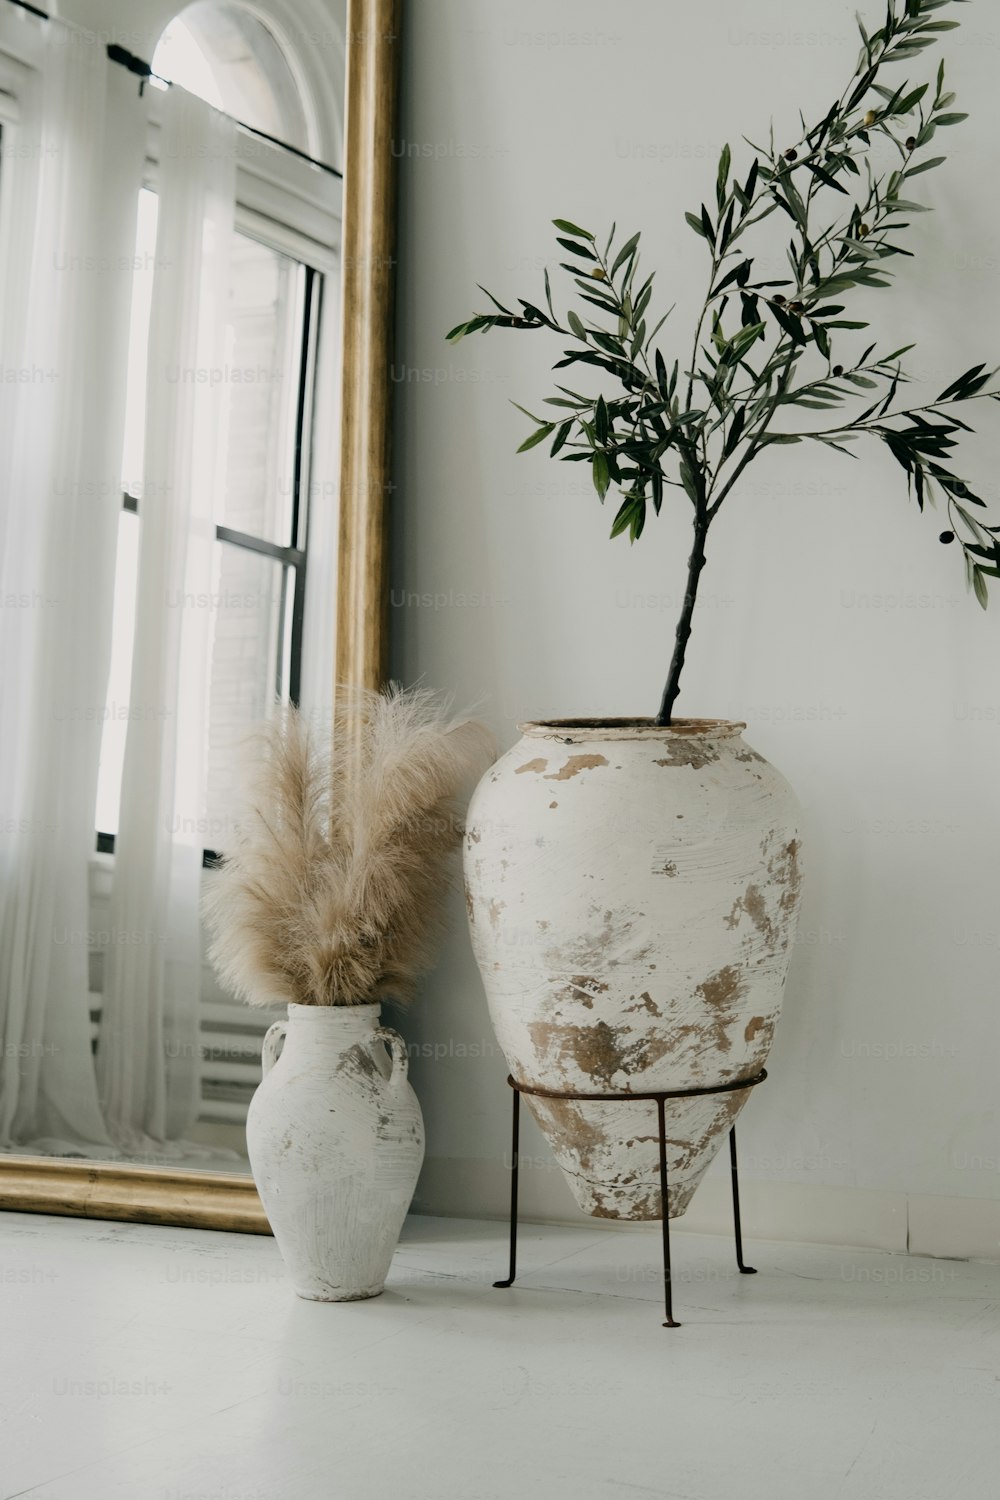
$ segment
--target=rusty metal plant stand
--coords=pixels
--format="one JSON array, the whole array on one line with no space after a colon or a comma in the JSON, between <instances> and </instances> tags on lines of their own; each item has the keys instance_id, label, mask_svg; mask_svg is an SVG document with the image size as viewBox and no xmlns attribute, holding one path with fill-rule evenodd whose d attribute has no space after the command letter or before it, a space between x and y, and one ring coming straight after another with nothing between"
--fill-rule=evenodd
<instances>
[{"instance_id":1,"label":"rusty metal plant stand","mask_svg":"<svg viewBox=\"0 0 1000 1500\"><path fill-rule=\"evenodd\" d=\"M518 1220L519 1143L520 1097L522 1093L549 1099L596 1102L631 1102L641 1100L654 1100L657 1106L663 1273L666 1320L662 1326L669 1328L682 1326L673 1318L668 1180L666 1144L665 1100L734 1092L755 1087L767 1078L766 1070L761 1069L755 1076L720 1085L679 1090L629 1093L572 1093L552 1091L519 1083L511 1076L506 1080L513 1092L509 1275L493 1284L495 1288L509 1288L515 1282ZM756 1274L756 1268L744 1264L741 1224L736 1136L734 1125L729 1132L730 1159L736 1256L739 1273L747 1275Z\"/></svg>"}]
</instances>

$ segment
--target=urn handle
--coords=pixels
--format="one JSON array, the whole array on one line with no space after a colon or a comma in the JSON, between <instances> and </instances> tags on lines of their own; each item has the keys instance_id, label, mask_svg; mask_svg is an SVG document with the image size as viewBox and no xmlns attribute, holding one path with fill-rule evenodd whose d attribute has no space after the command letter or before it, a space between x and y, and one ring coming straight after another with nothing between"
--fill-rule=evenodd
<instances>
[{"instance_id":1,"label":"urn handle","mask_svg":"<svg viewBox=\"0 0 1000 1500\"><path fill-rule=\"evenodd\" d=\"M288 1024L287 1020L273 1022L265 1034L262 1046L262 1076L266 1077L277 1061L280 1054L279 1044L283 1042L287 1031Z\"/></svg>"},{"instance_id":2,"label":"urn handle","mask_svg":"<svg viewBox=\"0 0 1000 1500\"><path fill-rule=\"evenodd\" d=\"M374 1031L373 1040L382 1041L391 1052L393 1061L389 1082L391 1086L399 1086L406 1080L408 1069L408 1054L404 1040L394 1029L386 1027L379 1027Z\"/></svg>"}]
</instances>

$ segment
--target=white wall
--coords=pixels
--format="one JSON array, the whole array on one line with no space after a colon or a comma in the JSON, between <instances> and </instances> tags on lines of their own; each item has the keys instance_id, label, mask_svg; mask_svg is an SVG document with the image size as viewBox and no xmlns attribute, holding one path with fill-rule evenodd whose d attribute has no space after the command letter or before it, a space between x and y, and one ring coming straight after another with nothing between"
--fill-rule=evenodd
<instances>
[{"instance_id":1,"label":"white wall","mask_svg":"<svg viewBox=\"0 0 1000 1500\"><path fill-rule=\"evenodd\" d=\"M966 595L959 551L940 547L941 517L917 515L900 469L874 444L856 465L815 446L774 452L751 469L713 535L680 711L748 720L747 739L786 773L804 804L808 884L783 1021L771 1060L771 1079L747 1108L740 1135L752 1230L963 1254L1000 1254L1000 1051L998 866L1000 707L1000 596L987 617ZM792 13L782 0L716 0L712 5L596 0L421 0L407 8L402 101L396 529L393 589L394 672L479 702L506 748L522 718L656 711L688 550L684 514L663 515L635 548L606 539L610 523L577 466L513 452L528 429L509 399L533 407L550 391L556 347L543 335L495 334L448 347L444 332L482 306L479 280L499 294L537 296L557 214L592 227L642 228L648 269L659 269L661 305L679 304L663 336L666 351L690 346L692 306L702 298L707 257L682 216L711 192L719 147L777 124L779 135L828 106L855 64L854 0L799 0ZM995 193L1000 27L983 2L954 13L965 25L946 40L952 81L972 121L943 135L949 166L916 181L937 212L917 221L918 260L900 263L898 293L871 294L870 313L886 350L920 338L910 364L934 388L1000 348L1000 214ZM426 1210L504 1212L509 1097L456 898L454 934L420 1004L401 1024L417 1051L412 1072L428 1118L429 1158L418 1201ZM532 1210L572 1218L571 1200L532 1126L524 1191ZM1000 431L1000 411L986 403L976 413L989 437L973 446L973 471L989 485ZM691 1212L692 1223L722 1222L724 1179L716 1172Z\"/></svg>"}]
</instances>

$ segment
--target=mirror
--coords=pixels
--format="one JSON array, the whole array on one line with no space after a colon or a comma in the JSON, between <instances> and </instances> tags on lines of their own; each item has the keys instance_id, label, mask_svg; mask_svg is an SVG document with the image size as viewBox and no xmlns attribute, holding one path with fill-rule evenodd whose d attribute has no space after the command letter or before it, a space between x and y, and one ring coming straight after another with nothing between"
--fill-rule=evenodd
<instances>
[{"instance_id":1,"label":"mirror","mask_svg":"<svg viewBox=\"0 0 1000 1500\"><path fill-rule=\"evenodd\" d=\"M2 611L0 622L0 1207L267 1231L245 1155L245 1112L259 1078L262 1036L276 1016L243 1007L219 986L208 958L199 900L237 814L234 768L249 728L284 700L323 716L336 680L376 685L383 676L393 245L393 150L399 0L63 0L59 20L20 0L0 0L0 321L5 387L0 429Z\"/></svg>"}]
</instances>

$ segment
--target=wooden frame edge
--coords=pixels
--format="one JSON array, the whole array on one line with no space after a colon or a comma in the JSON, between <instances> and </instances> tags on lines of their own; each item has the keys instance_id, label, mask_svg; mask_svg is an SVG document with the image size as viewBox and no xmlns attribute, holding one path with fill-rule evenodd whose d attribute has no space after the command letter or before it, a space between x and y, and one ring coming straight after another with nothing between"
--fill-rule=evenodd
<instances>
[{"instance_id":1,"label":"wooden frame edge","mask_svg":"<svg viewBox=\"0 0 1000 1500\"><path fill-rule=\"evenodd\" d=\"M344 216L342 250L341 437L337 566L336 681L377 688L384 681L388 633L388 499L391 476L391 368L394 312L395 180L394 138L396 122L401 0L348 0ZM270 1229L252 1177L57 1158L0 1155L0 1211L18 1211L266 1234Z\"/></svg>"},{"instance_id":2,"label":"wooden frame edge","mask_svg":"<svg viewBox=\"0 0 1000 1500\"><path fill-rule=\"evenodd\" d=\"M392 361L394 329L396 190L394 143L397 116L401 0L348 0L346 155L343 239L343 366L336 656L336 682L375 688L384 682L388 652L388 532L391 479Z\"/></svg>"},{"instance_id":3,"label":"wooden frame edge","mask_svg":"<svg viewBox=\"0 0 1000 1500\"><path fill-rule=\"evenodd\" d=\"M59 1158L0 1155L0 1209L99 1219L109 1219L269 1235L270 1228L252 1177L114 1163L69 1161Z\"/></svg>"}]
</instances>

